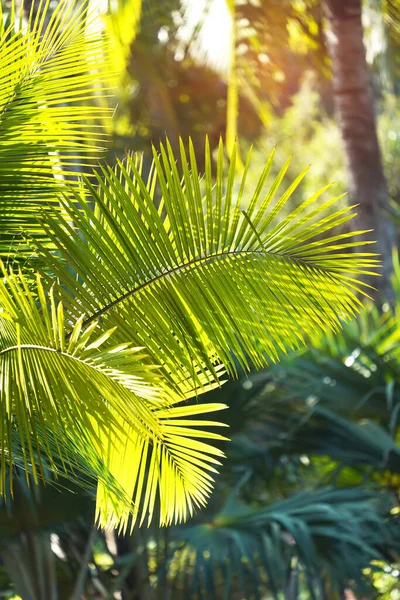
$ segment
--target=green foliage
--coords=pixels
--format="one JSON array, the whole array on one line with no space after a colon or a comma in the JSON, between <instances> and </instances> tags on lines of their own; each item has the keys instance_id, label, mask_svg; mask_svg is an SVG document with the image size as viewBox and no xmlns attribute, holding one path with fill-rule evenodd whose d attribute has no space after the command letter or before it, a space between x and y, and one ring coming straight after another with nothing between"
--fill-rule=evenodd
<instances>
[{"instance_id":1,"label":"green foliage","mask_svg":"<svg viewBox=\"0 0 400 600\"><path fill-rule=\"evenodd\" d=\"M286 347L296 348L317 331L340 328L342 320L354 315L361 303L356 295L366 289L354 277L377 267L378 262L373 253L348 254L353 245L346 234L318 238L354 216L347 209L329 213L335 198L305 213L327 188L321 189L282 219L281 211L305 175L305 170L282 192L278 191L289 164L284 166L263 194L274 156L270 156L253 192L248 192L245 183L250 164L250 153L237 192L235 184L235 152L226 170L224 148L220 141L215 171L208 141L205 152L205 176L202 180L191 141L188 156L181 141L179 167L169 142L154 154L149 176L142 175L141 160L130 155L114 169L104 167L68 185L72 170L54 171L53 155L58 164L81 168L80 150L87 149L92 116L98 114L87 100L97 76L90 66L108 54L102 41L102 30L91 22L85 5L76 10L63 1L49 14L49 4L40 4L21 33L13 13L10 27L3 30L5 60L13 77L3 80L3 125L10 130L0 174L0 185L17 187L23 194L2 195L7 209L28 238L41 278L2 268L3 279L0 285L0 344L2 429L0 434L2 470L1 491L5 495L7 471L12 492L13 465L21 466L37 482L63 473L70 478L85 463L84 477L98 477L97 520L104 527L127 528L152 517L158 502L160 524L180 523L206 502L222 451L198 439L221 440L221 435L195 427L213 424L191 417L223 408L223 404L181 406L181 402L219 385L225 372L235 376L237 362L244 369L273 362ZM75 122L77 118L90 121L80 129ZM13 231L4 229L6 247ZM40 190L27 184L40 178ZM47 208L37 214L39 201ZM24 163L16 169L15 156ZM119 20L110 21L115 30ZM96 65L102 73L106 65Z\"/></svg>"},{"instance_id":2,"label":"green foliage","mask_svg":"<svg viewBox=\"0 0 400 600\"><path fill-rule=\"evenodd\" d=\"M300 90L293 96L291 106L285 110L280 118L273 119L262 136L255 145L255 150L253 155L254 173L258 165L263 163L266 151L275 146L276 150L273 168L276 173L285 163L289 155L293 155L286 177L287 182L308 165L312 166L302 186L294 194L292 202L299 203L315 190L332 181L332 191L338 195L346 192L347 182L340 132L332 115L332 107L329 99L329 90L321 86L312 72L307 72L304 77ZM378 104L377 127L385 172L387 178L390 196L396 203L400 192L399 171L399 103L395 96L386 93ZM348 199L344 196L341 202L345 205Z\"/></svg>"},{"instance_id":3,"label":"green foliage","mask_svg":"<svg viewBox=\"0 0 400 600\"><path fill-rule=\"evenodd\" d=\"M324 598L350 588L371 598L373 573L399 557L397 490L400 456L395 440L400 402L398 396L398 329L395 317L365 308L356 323L348 323L362 305L359 296L369 291L356 277L377 268L374 252L350 254L355 243L345 230L353 214L339 198L325 199L326 182L336 177L338 194L345 190L338 133L308 80L287 110L288 97L298 86L301 58L282 82L286 61L310 48L324 62L317 2L306 12L303 3L282 2L258 7L246 2L237 9L238 43L247 47L237 71L249 104L248 121L240 123L248 139L258 134L261 121L268 126L268 145L277 144L277 151L266 159L264 147L249 153L239 178L237 148L227 157L222 141L214 153L222 119L211 120L207 69L193 67L193 55L188 51L182 64L175 60L176 41L163 48L156 40L161 27L174 34L176 0L164 4L160 15L152 2L124 1L102 26L84 4L61 1L56 8L42 1L20 29L18 15L10 13L1 32L0 62L7 77L0 78L1 129L7 134L0 155L0 251L23 269L3 267L0 285L0 330L1 484L0 535L8 569L24 599L56 596L56 575L60 594L70 598L122 590L133 564L139 594L147 577L163 598L259 596ZM95 164L105 131L127 133L107 122L111 110L103 88L114 84L131 52L134 61L119 98L147 99L133 130L150 139L158 126L153 117L171 110L174 139L153 149L153 161L129 153L115 168ZM92 529L93 517L102 527L132 533L133 552L118 557L105 543L110 539ZM379 119L387 165L394 170L397 149L392 136L394 105L386 105ZM185 110L187 130L214 135L200 158L198 140L178 143L179 106ZM290 349L282 364L219 388L226 378L277 362ZM214 431L223 425L212 416L227 404L226 419L232 441ZM222 117L226 88L214 73L213 86ZM319 166L300 189L306 162L314 162L319 155ZM269 106L278 103L282 120L270 122ZM58 559L51 548L48 532L57 532ZM225 454L217 491L206 505ZM311 338L315 350L298 352ZM263 90L254 87L261 69ZM273 79L269 98L261 93ZM274 44L279 31L286 47ZM146 533L133 525L147 523ZM82 522L73 523L80 507ZM295 147L297 158L286 161Z\"/></svg>"},{"instance_id":4,"label":"green foliage","mask_svg":"<svg viewBox=\"0 0 400 600\"><path fill-rule=\"evenodd\" d=\"M131 567L141 560L145 565L144 577L150 577L155 596L167 587L172 598L184 598L193 596L230 597L237 593L256 599L266 594L300 594L304 597L323 598L329 589L332 595L347 587L370 598L376 597L373 585L381 587L388 560L396 562L399 552L398 508L392 493L398 489L399 451L388 429L392 406L396 413L397 322L390 314L379 315L372 306L367 306L355 322L349 323L336 338L323 336L316 343L319 352L311 350L289 358L270 370L228 384L205 397L206 403L227 402L231 409L225 414L232 434L232 442L218 441L227 456L211 502L187 524L160 530L153 526L134 540L132 553L104 568L104 576L112 578L111 571L120 573L114 585L121 586ZM340 385L339 395L346 389L347 417L334 414L335 403L329 401L332 388ZM316 380L322 380L311 401L300 376L307 382L313 363ZM391 407L380 394L385 393L382 383L391 373L393 378ZM365 394L363 381L371 385L369 402L360 402ZM344 360L354 354L354 347L361 349L353 364ZM331 376L333 367L336 371L335 385L323 379ZM389 488L390 495L376 489L378 485ZM378 379L365 376L367 367Z\"/></svg>"},{"instance_id":5,"label":"green foliage","mask_svg":"<svg viewBox=\"0 0 400 600\"><path fill-rule=\"evenodd\" d=\"M280 222L278 215L303 177L304 172L273 202L286 169L275 178L263 201L260 195L273 162L270 157L245 211L241 207L250 155L237 198L234 193L235 155L225 177L223 147L220 143L215 186L212 178L210 149L206 146L204 192L200 188L197 165L192 145L188 165L183 143L181 147L182 180L169 143L159 155L154 151L154 164L147 181L142 178L138 161L130 156L114 170L102 169L97 189L87 180L76 197L81 209L67 198L62 204L69 221L61 222L57 212L45 222L46 231L58 254L52 254L43 246L37 246L41 259L60 284L57 290L68 319L76 320L85 311L84 328L101 318L102 331L115 330L115 343L124 344L127 337L135 346L145 346L149 365L161 364L162 377L157 383L164 390L153 405L152 440L169 458L164 460L154 450L147 488L142 488L148 445L143 446L144 429L138 438L122 440L119 433L112 437L114 449L105 461L130 498L137 485L135 505L140 506L143 492L142 522L147 509L151 518L158 485L162 502L161 523L185 518L187 504L191 513L194 499L201 503L210 490L209 477L199 471L212 461L205 453L218 453L186 436L219 438L217 434L196 432L190 428L195 422L185 421L186 432L179 434L179 423L162 420L197 413L201 407L166 408L218 383L225 370L232 375L236 373L235 358L245 370L252 364L260 366L269 359L275 361L286 346L296 347L317 330L339 327L338 312L343 316L353 314L359 302L353 292L362 288L349 275L349 270L356 274L376 265L374 254L344 256L342 251L352 247L344 235L329 237L323 242L311 240L352 217L346 208L322 219L334 200L329 200L302 218L302 213L325 189L317 193ZM102 486L98 494L100 523L114 522L114 510L120 499L106 500ZM171 487L173 472L179 485L168 501L162 486ZM122 427L138 430L138 422L130 423L130 415L123 415ZM125 528L130 511L123 510L115 521ZM158 207L153 203L157 181L163 194ZM169 475L158 474L154 466L159 459ZM150 423L144 407L140 411L142 423ZM127 460L131 463L130 478L126 478ZM189 443L192 449L191 456L183 450ZM133 466L140 464L135 478ZM199 485L203 491L195 497ZM68 222L77 224L76 231ZM71 276L71 266L77 275Z\"/></svg>"},{"instance_id":6,"label":"green foliage","mask_svg":"<svg viewBox=\"0 0 400 600\"><path fill-rule=\"evenodd\" d=\"M327 577L342 590L352 579L361 592L369 589L367 578L362 573L372 559L385 558L384 544L389 540L389 532L383 519L374 509L371 499L379 502L379 498L359 489L322 489L314 492L300 492L287 499L273 503L268 507L257 508L241 503L234 493L220 510L208 520L207 514L200 516L198 524L193 524L171 531L169 538L169 551L165 557L170 568L170 583L182 597L195 596L230 598L235 591L240 590L243 595L256 599L262 597L266 590L273 592L275 598L292 583L297 590L305 583L314 598L323 598L323 578ZM159 585L165 585L161 579Z\"/></svg>"},{"instance_id":7,"label":"green foliage","mask_svg":"<svg viewBox=\"0 0 400 600\"><path fill-rule=\"evenodd\" d=\"M41 236L43 232L36 219L38 210L42 212L50 205L57 206L57 193L67 193L67 184L76 178L78 171L94 164L99 155L99 143L105 145L104 132L99 124L99 119L111 119L113 109L93 106L89 101L106 81L98 69L100 64L107 68L109 45L98 26L98 19L88 6L88 2L60 2L52 13L49 0L40 0L37 5L33 2L26 21L22 4L19 10L13 1L11 11L4 25L2 12L0 20L0 127L3 135L0 153L0 257L12 258L18 249L18 242L27 234Z\"/></svg>"}]
</instances>

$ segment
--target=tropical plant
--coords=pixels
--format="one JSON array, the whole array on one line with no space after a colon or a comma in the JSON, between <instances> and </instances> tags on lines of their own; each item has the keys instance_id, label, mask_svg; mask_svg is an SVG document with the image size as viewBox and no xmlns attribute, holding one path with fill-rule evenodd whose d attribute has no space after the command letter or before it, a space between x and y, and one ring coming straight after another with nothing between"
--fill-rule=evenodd
<instances>
[{"instance_id":1,"label":"tropical plant","mask_svg":"<svg viewBox=\"0 0 400 600\"><path fill-rule=\"evenodd\" d=\"M355 321L349 323L335 336L325 335L315 340L312 348L289 356L271 368L228 383L204 396L204 404L225 403L231 408L226 416L232 441L216 440L217 447L227 454L211 503L187 524L160 529L155 525L128 538L116 540L118 551L110 552L100 534L92 535L90 527L94 507L88 495L76 488L74 495L50 488L40 489L36 503L20 478L16 483L16 500L7 511L0 512L0 535L4 552L12 551L8 570L20 592L18 569L24 569L32 598L47 597L43 591L35 596L35 565L22 552L27 534L31 537L35 556L45 556L48 532L57 532L62 559L48 553L48 559L55 563L59 590L71 590L83 573L86 593L90 596L94 589L103 589L103 594L121 590L123 599L135 592L141 598L173 598L207 595L213 598L248 595L252 599L269 592L291 598L301 593L305 597L327 598L348 587L371 598L376 597L372 584L399 558L398 501L400 462L399 448L393 436L397 428L399 366L397 320L388 312L381 314L371 305L367 305ZM73 524L77 505L87 513L86 523L78 526ZM42 585L48 585L51 572L48 568ZM90 549L90 559L85 558L86 547ZM12 561L18 552L19 561Z\"/></svg>"},{"instance_id":2,"label":"tropical plant","mask_svg":"<svg viewBox=\"0 0 400 600\"><path fill-rule=\"evenodd\" d=\"M55 9L43 1L26 22L11 11L3 31L1 59L13 76L0 81L5 90L0 126L7 133L0 170L0 241L6 261L0 286L0 343L2 428L1 483L5 501L0 510L1 554L22 598L38 600L114 594L141 597L257 597L271 593L289 600L307 592L311 598L334 597L348 587L374 598L370 570L380 572L385 562L399 560L397 492L400 454L394 439L398 414L398 335L394 318L368 310L336 337L330 335L358 310L357 292L369 291L352 277L376 269L374 254L348 254L354 242L338 229L352 217L342 205L333 213L334 199L321 203L322 190L291 209L289 201L305 173L292 182L289 164L277 169L270 156L260 178L252 175L254 160L247 159L239 180L234 149L229 166L221 143L214 168L211 148L205 146L205 176L200 176L195 147L182 143L179 156L166 143L156 150L150 173L139 156L130 155L113 169L97 163L91 124L101 133L110 108L94 108L87 98L99 100L98 86L108 86L106 32L115 35L123 27L118 53L127 56L130 34L137 24L136 2L104 29L83 5L62 3ZM167 528L136 529L101 563L99 552L106 552L105 537L92 529L97 485L97 521L124 531L156 514ZM224 379L273 362L311 337L316 350L293 355L274 368L219 387ZM226 405L231 442L212 432L221 425L212 411ZM216 468L227 453L215 495L204 509ZM57 532L58 557L51 549L49 532ZM188 525L173 525L192 511L195 515ZM78 506L86 522L73 523ZM89 43L91 60L82 64ZM212 389L198 404L199 393Z\"/></svg>"},{"instance_id":3,"label":"tropical plant","mask_svg":"<svg viewBox=\"0 0 400 600\"><path fill-rule=\"evenodd\" d=\"M354 349L369 339L369 357L375 344L374 365L382 355L380 378L384 381L393 370L393 361L385 361L382 343L385 336L371 325L377 315L367 306L356 326L349 324L340 335L342 351L336 362L336 383L332 386L332 358L329 345L321 340L319 352L307 351L309 368L305 371L306 356L292 357L276 367L227 384L205 396L206 403L225 402L231 407L227 418L232 436L230 443L219 440L219 447L228 454L210 504L187 524L159 529L156 524L130 538L116 541L120 553L110 553L103 541L102 551L89 535L90 511L88 525L80 530L79 551L67 530L65 500L57 502L57 491L43 490L42 504L38 505L42 519L41 528L35 521L31 526L34 532L46 528L59 534L64 563L74 563L76 553L82 555L87 540L95 556L89 560L97 569L87 568L87 594L97 578L109 593L121 589L123 598L135 593L141 598L234 597L257 598L269 594L290 599L298 596L316 598L334 597L348 587L371 598L375 597L373 582L399 555L398 507L393 492L398 491L399 449L387 428L371 419L382 421L380 407L386 400L380 396L371 407L361 401L370 382L369 395L380 394L379 384L342 359L352 356ZM328 401L324 386L332 396L332 389L348 390L345 396L348 406L346 417L335 414L333 402L330 409L319 405ZM306 381L313 365L322 387L315 386L314 402L307 402L310 396L299 378L304 370ZM0 531L4 542L9 543L10 531L18 531L22 513L16 510ZM76 503L86 507L88 498L79 495ZM96 552L108 552L104 565ZM393 332L386 328L387 348ZM369 334L365 328L367 320L370 324Z\"/></svg>"},{"instance_id":4,"label":"tropical plant","mask_svg":"<svg viewBox=\"0 0 400 600\"><path fill-rule=\"evenodd\" d=\"M35 596L34 571L31 562L18 549L27 534L33 539L35 556L40 556L40 543L46 544L46 531L57 532L60 558L49 553L49 559L57 565L57 582L60 590L71 590L83 572L86 593L90 598L94 588L102 591L103 596L121 589L123 599L135 593L140 598L183 598L207 595L212 598L245 596L253 599L272 593L275 597L296 598L300 592L304 597L327 598L349 586L370 598L375 597L370 573L378 574L389 561L395 561L399 551L398 523L392 497L376 489L376 472L392 472L392 482L385 474L386 485L393 486L393 473L399 472L399 449L380 426L368 427L337 416L331 411L295 403L281 393L275 401L270 371L266 371L231 383L205 397L205 401L226 400L232 407L228 420L233 434L230 444L223 443L227 456L215 495L207 507L187 524L160 529L155 524L127 539L117 540L118 552L109 550L98 533L95 539L90 532L90 498L85 494L66 494L49 488L40 490L40 497L35 502L22 480L18 481L17 501L8 513L0 511L0 536L4 551L13 548L12 557L18 552L19 559L9 571L20 593L22 583L15 574L23 568L28 586L22 598L47 598L46 592ZM77 506L87 512L86 524L73 524ZM329 457L329 462L318 462L317 456ZM51 572L47 569L43 582L48 582Z\"/></svg>"},{"instance_id":5,"label":"tropical plant","mask_svg":"<svg viewBox=\"0 0 400 600\"><path fill-rule=\"evenodd\" d=\"M165 557L170 573L170 584L177 597L207 596L214 598L238 597L240 593L250 598L259 599L268 590L276 599L283 590L286 598L297 598L301 589L308 588L313 597L324 597L324 582L331 582L336 589L343 590L353 578L360 591L369 590L368 580L361 572L374 560L385 558L385 545L391 537L384 520L371 502L372 497L376 502L377 497L359 489L352 490L323 489L313 492L300 492L266 507L248 506L235 497L230 497L217 513L211 516L205 515L197 522L169 532L169 552Z\"/></svg>"},{"instance_id":6,"label":"tropical plant","mask_svg":"<svg viewBox=\"0 0 400 600\"><path fill-rule=\"evenodd\" d=\"M207 500L222 451L198 439L219 440L221 436L206 429L216 422L195 420L194 416L223 408L222 404L181 403L218 384L225 375L235 375L237 362L244 369L275 361L286 347L296 348L317 331L340 328L342 320L351 317L361 303L356 294L366 289L353 278L376 267L377 261L372 253L347 254L355 242L331 230L354 216L347 209L330 212L334 199L316 204L325 187L280 221L280 211L304 177L304 172L275 200L286 166L263 193L272 162L270 156L254 191L249 194L244 186L251 159L249 154L241 181L235 186L235 152L226 173L223 143L219 147L214 175L210 149L206 143L204 180L199 177L193 146L181 147L179 167L168 143L160 147L147 178L141 171L140 159L129 156L114 169L105 166L70 183L71 148L76 167L86 132L74 120L91 116L92 105L86 105L86 95L96 80L88 61L105 56L83 4L69 21L70 3L61 2L44 27L48 4L41 3L35 17L18 29L15 9L11 13L11 24L3 29L3 60L11 75L2 79L2 126L9 136L2 150L1 199L5 214L13 216L12 227L2 225L7 240L18 224L28 240L33 255L25 271L4 267L0 290L2 449L2 493L12 486L14 465L20 465L36 482L65 474L79 481L78 468L98 478L97 519L102 526L117 526L126 531L128 524L151 519L157 505L161 524L183 521ZM76 98L80 101L76 109L70 106ZM315 210L303 213L315 201Z\"/></svg>"}]
</instances>

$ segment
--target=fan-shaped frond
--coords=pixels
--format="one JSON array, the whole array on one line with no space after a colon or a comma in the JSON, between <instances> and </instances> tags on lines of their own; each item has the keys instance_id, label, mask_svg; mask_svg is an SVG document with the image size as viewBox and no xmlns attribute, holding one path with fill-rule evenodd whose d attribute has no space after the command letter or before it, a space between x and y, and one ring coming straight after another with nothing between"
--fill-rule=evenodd
<instances>
[{"instance_id":1,"label":"fan-shaped frond","mask_svg":"<svg viewBox=\"0 0 400 600\"><path fill-rule=\"evenodd\" d=\"M269 396L270 403L263 411L263 402L261 397L258 402L258 414L253 415L254 423L249 423L242 434L233 437L229 449L228 461L241 468L265 477L265 465L283 456L319 456L328 457L337 463L336 476L339 470L347 466L372 468L371 473L387 471L394 473L400 473L400 450L393 439L385 429L373 421L354 422L337 415L333 411L317 406L313 407L299 406L292 402L274 403L273 391Z\"/></svg>"},{"instance_id":2,"label":"fan-shaped frond","mask_svg":"<svg viewBox=\"0 0 400 600\"><path fill-rule=\"evenodd\" d=\"M70 475L85 461L91 471L99 477L98 519L102 526L115 525L127 526L130 516L139 514L139 510L151 519L156 501L160 498L160 523L180 522L196 506L204 504L214 481L207 471L216 472L213 466L224 453L197 438L219 439L220 435L196 429L198 425L216 424L206 422L192 422L189 416L224 408L221 404L178 407L161 398L157 389L157 378L150 366L143 366L143 354L130 344L106 345L113 331L107 331L95 338L96 322L83 329L81 317L75 324L67 340L62 303L56 304L51 290L47 299L39 278L36 290L31 290L23 276L3 271L4 279L0 283L0 371L1 375L0 404L2 413L1 448L1 492L6 493L6 467L21 463L27 474L31 472L35 482L46 478L44 460L49 462L52 473ZM12 455L16 435L19 443L17 456ZM147 475L147 458L150 466Z\"/></svg>"},{"instance_id":3,"label":"fan-shaped frond","mask_svg":"<svg viewBox=\"0 0 400 600\"><path fill-rule=\"evenodd\" d=\"M145 345L153 362L160 363L169 382L182 397L203 386L204 378L211 383L219 378L216 369L222 364L230 374L236 373L235 360L246 370L251 363L258 367L277 359L287 346L296 348L320 330L339 330L342 321L355 313L360 302L355 294L365 289L353 277L376 267L375 254L350 252L355 242L347 240L350 234L334 234L334 227L351 219L353 214L346 209L330 213L334 199L318 203L322 189L283 219L280 212L303 177L303 172L290 187L277 195L287 164L264 194L264 189L273 157L269 159L255 190L250 195L244 187L250 156L239 189L235 188L235 153L225 180L223 148L220 143L215 186L213 181L210 149L206 146L206 172L204 180L200 180L192 146L188 163L183 143L181 147L181 165L177 165L169 144L161 147L161 154L154 153L154 163L148 181L143 180L135 157L129 157L114 170L104 169L97 188L86 181L86 198L79 196L81 211L67 198L63 205L70 221L77 225L79 233L66 221L62 222L56 217L47 219L44 225L63 262L43 247L39 248L42 258L63 285L60 291L69 316L76 318L84 311L87 325L100 317L104 328L119 325L119 331L136 345ZM154 196L158 184L163 198L157 208ZM70 275L70 268L76 271L77 277Z\"/></svg>"},{"instance_id":4,"label":"fan-shaped frond","mask_svg":"<svg viewBox=\"0 0 400 600\"><path fill-rule=\"evenodd\" d=\"M325 575L341 591L352 581L360 591L365 593L371 585L363 572L370 564L371 559L382 560L386 558L385 545L389 538L383 510L391 505L387 497L380 497L360 489L329 489L301 492L287 499L275 502L265 508L256 508L243 504L232 495L219 513L203 517L197 524L171 530L166 572L170 579L170 585L189 596L230 598L234 590L240 590L245 597L262 598L266 592L272 592L277 599L287 588L289 582L301 578L303 584L309 588L313 598L322 598L322 582Z\"/></svg>"},{"instance_id":5,"label":"fan-shaped frond","mask_svg":"<svg viewBox=\"0 0 400 600\"><path fill-rule=\"evenodd\" d=\"M66 192L65 180L75 180L78 171L93 163L93 159L98 153L105 140L100 121L112 117L112 108L95 106L93 100L97 92L110 93L103 89L106 79L104 75L107 69L109 48L94 11L89 9L87 0L61 0L53 11L49 0L33 2L28 19L24 18L23 5L18 10L13 0L10 16L4 27L2 14L0 21L0 126L2 137L0 153L0 252L3 256L14 255L15 248L9 248L25 232L41 235L42 231L35 218L38 210L43 211L48 203L57 206L57 194L62 188Z\"/></svg>"}]
</instances>

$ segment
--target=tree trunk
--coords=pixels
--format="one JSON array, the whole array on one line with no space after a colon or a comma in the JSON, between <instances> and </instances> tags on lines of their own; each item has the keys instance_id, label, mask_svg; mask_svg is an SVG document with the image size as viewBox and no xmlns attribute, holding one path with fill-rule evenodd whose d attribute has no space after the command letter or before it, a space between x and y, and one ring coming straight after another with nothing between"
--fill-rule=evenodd
<instances>
[{"instance_id":1,"label":"tree trunk","mask_svg":"<svg viewBox=\"0 0 400 600\"><path fill-rule=\"evenodd\" d=\"M368 239L377 240L375 251L381 255L382 266L380 270L381 278L365 276L363 280L374 286L393 305L395 301L391 278L393 268L392 259L392 250L396 241L395 227L388 215L389 202L387 186L383 170L376 129L373 93L363 41L363 36L361 0L323 0L329 25L327 36L328 49L332 60L335 107L338 122L342 135L348 172L348 182L349 200L351 204L359 204L358 215L351 223L353 230L374 229L373 233L368 235Z\"/></svg>"}]
</instances>

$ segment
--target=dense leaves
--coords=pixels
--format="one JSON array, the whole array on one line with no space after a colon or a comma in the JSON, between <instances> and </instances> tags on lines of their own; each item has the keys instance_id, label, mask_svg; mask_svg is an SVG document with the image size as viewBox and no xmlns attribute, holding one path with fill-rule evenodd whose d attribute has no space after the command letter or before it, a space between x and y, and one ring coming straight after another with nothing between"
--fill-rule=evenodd
<instances>
[{"instance_id":1,"label":"dense leaves","mask_svg":"<svg viewBox=\"0 0 400 600\"><path fill-rule=\"evenodd\" d=\"M28 232L39 236L43 233L35 217L38 210L44 211L48 204L57 206L57 193L62 189L66 190L66 183L76 179L79 172L95 162L105 141L104 131L100 126L100 120L111 118L113 109L94 105L92 101L96 93L110 94L105 88L111 78L105 75L109 61L110 41L102 35L98 17L87 1L59 2L54 11L49 11L50 0L34 1L25 19L23 3L19 9L13 1L10 13L1 14L0 22L0 126L2 137L0 152L0 257L13 257L23 236ZM5 10L2 2L0 10Z\"/></svg>"},{"instance_id":2,"label":"dense leaves","mask_svg":"<svg viewBox=\"0 0 400 600\"><path fill-rule=\"evenodd\" d=\"M305 175L305 170L285 190L279 191L289 163L269 182L273 153L268 159L253 191L245 187L252 154L248 155L240 181L236 180L236 154L234 150L228 165L222 140L219 145L215 169L208 141L205 150L205 176L200 176L193 146L181 143L178 163L168 141L155 152L149 175L142 174L142 159L130 154L114 168L103 166L76 182L70 177L82 169L81 154L89 151L98 112L89 101L98 71L107 66L107 43L103 46L102 29L94 25L87 4L76 6L64 1L51 14L48 3L41 3L20 28L14 11L9 25L2 28L4 61L10 75L3 78L0 93L5 105L0 117L8 142L3 145L0 172L2 212L12 225L2 229L7 250L15 224L27 234L32 267L38 266L41 278L4 269L0 290L0 328L2 491L6 491L6 474L17 463L37 481L46 478L45 462L52 473L73 476L74 466L86 461L88 474L98 476L97 519L102 526L128 527L128 523L150 521L157 506L161 525L181 522L207 501L222 451L206 442L224 438L207 428L217 423L193 417L225 407L220 403L197 405L197 394L219 386L225 376L237 374L237 365L246 370L276 361L287 348L297 348L319 331L337 331L362 305L357 295L368 291L355 277L375 270L378 262L373 252L350 253L355 243L334 229L355 216L347 209L332 211L336 198L318 202L328 186L318 191L283 218L281 212ZM110 29L120 27L114 18Z\"/></svg>"}]
</instances>

